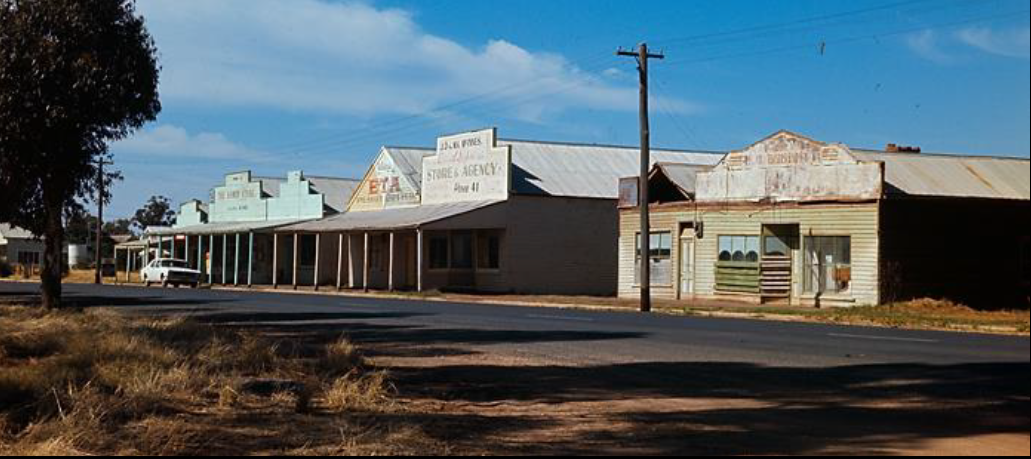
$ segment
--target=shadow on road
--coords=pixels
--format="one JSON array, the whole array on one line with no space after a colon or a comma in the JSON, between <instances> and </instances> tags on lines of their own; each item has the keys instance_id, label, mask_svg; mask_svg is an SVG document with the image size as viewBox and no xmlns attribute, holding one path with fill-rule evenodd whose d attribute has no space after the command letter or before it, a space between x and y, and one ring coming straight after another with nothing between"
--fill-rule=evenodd
<instances>
[{"instance_id":1,"label":"shadow on road","mask_svg":"<svg viewBox=\"0 0 1031 459\"><path fill-rule=\"evenodd\" d=\"M1029 364L1014 364L941 366L909 365L851 366L832 368L773 368L745 364L684 362L582 367L457 366L403 370L394 373L402 392L417 398L437 398L467 406L493 406L499 404L564 407L567 416L575 414L575 407L596 404L612 406L604 421L582 431L570 426L574 434L550 443L516 446L510 453L585 454L631 447L662 455L814 454L818 453L887 454L898 448L915 447L928 440L966 438L1000 434L1029 434Z\"/></svg>"}]
</instances>

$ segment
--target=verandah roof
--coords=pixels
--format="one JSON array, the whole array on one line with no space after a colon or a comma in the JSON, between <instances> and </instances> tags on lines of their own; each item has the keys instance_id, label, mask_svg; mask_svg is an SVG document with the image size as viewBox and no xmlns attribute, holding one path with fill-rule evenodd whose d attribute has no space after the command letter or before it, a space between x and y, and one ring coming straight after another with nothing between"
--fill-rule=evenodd
<instances>
[{"instance_id":1,"label":"verandah roof","mask_svg":"<svg viewBox=\"0 0 1031 459\"><path fill-rule=\"evenodd\" d=\"M498 204L504 201L481 201L475 202L443 204L365 212L352 212L336 215L325 219L301 223L277 228L275 232L288 233L330 233L360 231L380 231L416 229L424 225L455 217Z\"/></svg>"}]
</instances>

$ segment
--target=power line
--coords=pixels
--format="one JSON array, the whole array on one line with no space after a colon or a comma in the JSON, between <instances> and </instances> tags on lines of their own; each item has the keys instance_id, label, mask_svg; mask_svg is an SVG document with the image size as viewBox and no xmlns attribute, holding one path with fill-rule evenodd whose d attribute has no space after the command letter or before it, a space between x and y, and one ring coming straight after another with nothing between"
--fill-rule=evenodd
<instances>
[{"instance_id":1,"label":"power line","mask_svg":"<svg viewBox=\"0 0 1031 459\"><path fill-rule=\"evenodd\" d=\"M414 115L407 117L407 123L386 123L390 124L398 124L398 126L385 129L381 128L365 133L300 147L287 151L283 151L279 153L302 154L307 154L342 148L400 133L416 129L439 124L445 120L459 116L444 110L436 110L427 113L438 116L427 120L427 114ZM502 112L523 106L541 99L565 93L578 87L583 86L588 78L579 78L560 86L554 90L531 94L509 100L504 104L497 107L497 112ZM464 111L474 113L487 107L494 101L487 100L479 102L470 100ZM598 68L608 66L609 62L605 62L593 69L586 69L586 74L590 74ZM538 83L556 77L549 77L537 80ZM451 108L459 104L451 104Z\"/></svg>"},{"instance_id":2,"label":"power line","mask_svg":"<svg viewBox=\"0 0 1031 459\"><path fill-rule=\"evenodd\" d=\"M734 30L661 40L655 43L666 45L677 43L692 42L714 38L719 38L764 31L774 30L795 25L817 23L847 17L862 15L916 4L927 3L933 0L908 0L867 8L825 15L810 17L783 23L763 25Z\"/></svg>"},{"instance_id":3,"label":"power line","mask_svg":"<svg viewBox=\"0 0 1031 459\"><path fill-rule=\"evenodd\" d=\"M414 114L378 123L375 129L362 132L355 130L336 134L320 139L314 139L287 144L267 151L297 156L327 151L370 142L396 134L447 123L459 115L449 111L461 107L467 112L480 113L494 103L502 103L494 108L493 116L547 97L558 95L587 84L589 78L577 78L555 90L507 99L503 95L556 77L550 76L520 82L437 107L424 113ZM712 39L765 31L770 32L795 25L827 21L904 6L926 3L930 0L911 0L863 9L808 18L781 24L771 24L730 31L666 40L667 43L710 40L709 45L716 45L751 40L759 37L739 37L735 39L717 40ZM996 15L935 26L823 41L822 45L839 44L908 33L942 27L948 27L997 19L1004 15ZM811 48L812 44L806 44L696 59L686 59L670 62L674 64L685 64L775 54ZM593 56L571 65L578 70L587 74L609 65L606 54ZM936 11L949 7L938 7L922 11Z\"/></svg>"},{"instance_id":4,"label":"power line","mask_svg":"<svg viewBox=\"0 0 1031 459\"><path fill-rule=\"evenodd\" d=\"M1031 14L1031 10L1025 9L1006 13L926 26L891 31L867 35L846 37L838 39L824 40L819 43L808 43L800 45L792 45L749 52L733 54L713 56L701 58L672 61L669 65L681 65L751 57L757 57L794 51L810 49L816 49L816 45L845 44L909 34L919 32L951 28L978 23L1012 19L1020 15Z\"/></svg>"},{"instance_id":5,"label":"power line","mask_svg":"<svg viewBox=\"0 0 1031 459\"><path fill-rule=\"evenodd\" d=\"M679 130L687 141L697 144L698 149L710 150L708 142L704 144L696 134L688 128L687 123L683 122L681 117L676 116L665 94L669 94L665 85L659 77L653 80L657 85L655 91L659 97L655 99L660 112L668 118L675 128Z\"/></svg>"},{"instance_id":6,"label":"power line","mask_svg":"<svg viewBox=\"0 0 1031 459\"><path fill-rule=\"evenodd\" d=\"M869 17L865 19L853 20L848 20L843 16L837 20L825 21L818 25L793 25L789 23L777 28L770 27L770 30L754 32L747 34L739 34L733 37L719 40L701 40L691 43L689 49L693 51L704 48L714 48L730 44L777 37L785 36L807 31L817 31L823 28L834 26L840 28L862 26L870 23L883 22L883 18L875 17ZM970 0L957 0L953 3L943 2L927 7L898 11L908 15L907 18L919 15L925 15L952 9L967 9L974 8L979 9L985 6L993 4L993 1ZM679 49L675 45L672 49Z\"/></svg>"},{"instance_id":7,"label":"power line","mask_svg":"<svg viewBox=\"0 0 1031 459\"><path fill-rule=\"evenodd\" d=\"M504 99L498 96L517 90L539 82L550 77L543 77L526 80L465 98L458 101L439 106L422 113L407 115L378 123L378 129L410 122L424 120L427 114L445 113L452 109L483 101L489 101L493 99ZM359 131L353 130L348 132L335 134L318 139L313 139L277 145L263 150L275 152L286 152L287 150L302 149L327 143L331 144ZM607 53L597 53L588 58L570 64L574 69L583 66L593 65L601 60L609 57Z\"/></svg>"}]
</instances>

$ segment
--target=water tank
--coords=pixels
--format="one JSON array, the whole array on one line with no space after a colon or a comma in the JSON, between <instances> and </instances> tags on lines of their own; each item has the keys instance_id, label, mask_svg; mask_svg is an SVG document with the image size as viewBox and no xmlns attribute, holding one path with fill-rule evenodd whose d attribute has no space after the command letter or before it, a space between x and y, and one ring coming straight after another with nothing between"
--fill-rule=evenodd
<instances>
[{"instance_id":1,"label":"water tank","mask_svg":"<svg viewBox=\"0 0 1031 459\"><path fill-rule=\"evenodd\" d=\"M70 267L77 268L87 267L93 263L88 246L83 244L70 244L68 247L68 263Z\"/></svg>"}]
</instances>

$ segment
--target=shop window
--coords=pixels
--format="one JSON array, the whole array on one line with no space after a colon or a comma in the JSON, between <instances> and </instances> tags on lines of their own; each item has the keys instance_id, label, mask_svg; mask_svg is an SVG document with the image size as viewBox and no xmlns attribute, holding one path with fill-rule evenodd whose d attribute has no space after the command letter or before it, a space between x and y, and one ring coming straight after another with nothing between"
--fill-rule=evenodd
<instances>
[{"instance_id":1,"label":"shop window","mask_svg":"<svg viewBox=\"0 0 1031 459\"><path fill-rule=\"evenodd\" d=\"M792 251L796 248L798 239L797 237L773 236L766 236L764 239L763 254L764 257L789 257L792 255Z\"/></svg>"},{"instance_id":2,"label":"shop window","mask_svg":"<svg viewBox=\"0 0 1031 459\"><path fill-rule=\"evenodd\" d=\"M488 232L480 232L478 235L477 258L478 258L477 268L481 270L500 270L501 246L501 232L493 231Z\"/></svg>"},{"instance_id":3,"label":"shop window","mask_svg":"<svg viewBox=\"0 0 1031 459\"><path fill-rule=\"evenodd\" d=\"M301 267L313 267L315 264L316 252L316 240L315 236L298 235L299 241L299 263ZM231 253L235 253L232 247L230 248Z\"/></svg>"},{"instance_id":4,"label":"shop window","mask_svg":"<svg viewBox=\"0 0 1031 459\"><path fill-rule=\"evenodd\" d=\"M449 246L449 241L447 235L440 236L434 236L429 239L429 268L433 270L444 270L449 268L449 255L450 251Z\"/></svg>"},{"instance_id":5,"label":"shop window","mask_svg":"<svg viewBox=\"0 0 1031 459\"><path fill-rule=\"evenodd\" d=\"M459 270L468 270L473 268L473 236L471 232L454 232L451 238L451 264L449 268Z\"/></svg>"},{"instance_id":6,"label":"shop window","mask_svg":"<svg viewBox=\"0 0 1031 459\"><path fill-rule=\"evenodd\" d=\"M810 294L836 294L848 292L852 282L851 257L851 237L805 237L805 256L804 291Z\"/></svg>"},{"instance_id":7,"label":"shop window","mask_svg":"<svg viewBox=\"0 0 1031 459\"><path fill-rule=\"evenodd\" d=\"M719 236L719 261L724 262L747 263L758 263L760 260L760 240L759 236Z\"/></svg>"},{"instance_id":8,"label":"shop window","mask_svg":"<svg viewBox=\"0 0 1031 459\"><path fill-rule=\"evenodd\" d=\"M672 233L668 232L661 232L659 233L652 233L650 239L650 254L649 258L651 269L651 285L666 286L672 284ZM641 285L641 237L639 233L636 238L636 284Z\"/></svg>"}]
</instances>

